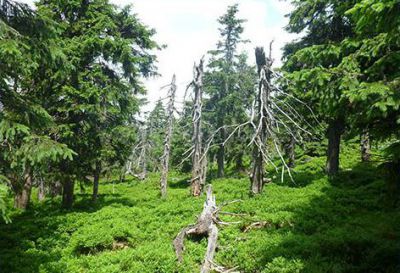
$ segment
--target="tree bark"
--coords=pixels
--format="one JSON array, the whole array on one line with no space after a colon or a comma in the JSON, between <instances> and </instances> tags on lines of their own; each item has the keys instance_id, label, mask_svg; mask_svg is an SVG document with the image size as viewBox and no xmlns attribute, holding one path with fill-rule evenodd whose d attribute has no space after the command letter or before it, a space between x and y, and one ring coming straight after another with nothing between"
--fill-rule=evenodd
<instances>
[{"instance_id":1,"label":"tree bark","mask_svg":"<svg viewBox=\"0 0 400 273\"><path fill-rule=\"evenodd\" d=\"M271 79L271 68L272 62L271 55L269 59L265 56L264 48L256 48L255 52L258 71L259 82L258 85L258 91L256 99L257 107L256 113L257 124L259 124L259 131L257 128L255 135L253 155L253 169L250 178L251 183L250 190L251 194L258 194L262 192L263 187L266 176L264 162L264 154L266 151L268 134L267 133L269 125L268 113Z\"/></svg>"},{"instance_id":2,"label":"tree bark","mask_svg":"<svg viewBox=\"0 0 400 273\"><path fill-rule=\"evenodd\" d=\"M93 201L97 201L98 195L99 182L101 171L101 161L96 161L95 165L95 169L93 175L93 190L92 199Z\"/></svg>"},{"instance_id":3,"label":"tree bark","mask_svg":"<svg viewBox=\"0 0 400 273\"><path fill-rule=\"evenodd\" d=\"M173 76L169 93L170 100L168 106L168 120L165 137L164 144L164 152L162 158L162 169L160 181L161 195L162 197L166 197L167 193L167 184L169 165L169 161L171 141L173 129L173 122L174 104L176 88L176 78L174 74Z\"/></svg>"},{"instance_id":4,"label":"tree bark","mask_svg":"<svg viewBox=\"0 0 400 273\"><path fill-rule=\"evenodd\" d=\"M45 192L45 186L44 179L41 177L39 177L38 180L39 180L38 189L38 201L40 202L44 200L45 198L46 193Z\"/></svg>"},{"instance_id":5,"label":"tree bark","mask_svg":"<svg viewBox=\"0 0 400 273\"><path fill-rule=\"evenodd\" d=\"M223 144L220 144L219 147L217 154L217 162L218 168L217 173L217 177L220 178L224 177L224 171L225 153L225 148ZM222 128L220 134L220 138L222 143L224 141L226 137L226 133L224 128Z\"/></svg>"},{"instance_id":6,"label":"tree bark","mask_svg":"<svg viewBox=\"0 0 400 273\"><path fill-rule=\"evenodd\" d=\"M74 194L74 181L69 177L67 177L64 181L63 185L62 202L62 208L67 209L71 209L73 204Z\"/></svg>"},{"instance_id":7,"label":"tree bark","mask_svg":"<svg viewBox=\"0 0 400 273\"><path fill-rule=\"evenodd\" d=\"M328 132L328 148L327 152L326 171L328 175L336 175L339 169L339 164L340 146L341 136L344 130L344 120L341 118L337 118L329 123Z\"/></svg>"},{"instance_id":8,"label":"tree bark","mask_svg":"<svg viewBox=\"0 0 400 273\"><path fill-rule=\"evenodd\" d=\"M32 186L32 171L30 166L27 166L24 172L23 182L23 186L20 190L16 192L14 200L14 207L17 208L25 210L28 206L29 205Z\"/></svg>"},{"instance_id":9,"label":"tree bark","mask_svg":"<svg viewBox=\"0 0 400 273\"><path fill-rule=\"evenodd\" d=\"M250 176L251 188L250 187L251 194L257 194L261 193L263 188L264 174L264 170L263 157L262 153L257 149L259 148L255 148L254 152L253 161L253 168L252 172Z\"/></svg>"},{"instance_id":10,"label":"tree bark","mask_svg":"<svg viewBox=\"0 0 400 273\"><path fill-rule=\"evenodd\" d=\"M370 153L371 146L370 145L370 141L369 132L368 130L364 130L360 137L360 142L361 158L362 162L366 162L370 161L371 154Z\"/></svg>"},{"instance_id":11,"label":"tree bark","mask_svg":"<svg viewBox=\"0 0 400 273\"><path fill-rule=\"evenodd\" d=\"M216 249L218 236L218 229L216 223L218 216L217 214L219 209L216 205L215 197L212 193L212 189L211 185L208 185L207 192L207 197L202 212L198 218L196 224L189 226L181 230L176 237L173 242L177 258L180 263L183 259L182 254L184 247L184 240L186 236L192 235L207 236L208 240L207 250L204 259L200 272L203 273L209 273L212 269L212 264Z\"/></svg>"},{"instance_id":12,"label":"tree bark","mask_svg":"<svg viewBox=\"0 0 400 273\"><path fill-rule=\"evenodd\" d=\"M289 141L287 144L285 148L286 155L288 158L288 164L287 164L289 168L294 168L295 166L295 151L296 141L294 137L292 136L291 135Z\"/></svg>"},{"instance_id":13,"label":"tree bark","mask_svg":"<svg viewBox=\"0 0 400 273\"><path fill-rule=\"evenodd\" d=\"M194 87L194 93L193 112L192 121L193 131L192 142L193 146L192 167L191 190L193 196L198 196L200 195L205 184L206 174L206 170L207 160L202 141L202 131L201 127L202 123L202 91L203 84L202 80L203 74L203 59L201 59L199 65L194 67L194 75L195 77L192 83Z\"/></svg>"}]
</instances>

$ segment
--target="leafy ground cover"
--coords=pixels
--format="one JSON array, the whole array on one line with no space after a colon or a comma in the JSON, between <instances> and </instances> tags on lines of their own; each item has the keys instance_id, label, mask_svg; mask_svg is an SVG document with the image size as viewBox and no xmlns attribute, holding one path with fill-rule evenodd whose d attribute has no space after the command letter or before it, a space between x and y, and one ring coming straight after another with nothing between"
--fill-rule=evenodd
<instances>
[{"instance_id":1,"label":"leafy ground cover","mask_svg":"<svg viewBox=\"0 0 400 273\"><path fill-rule=\"evenodd\" d=\"M271 183L267 185L263 194L253 197L248 196L249 179L243 178L212 179L212 183L218 203L239 198L242 202L226 206L225 211L246 214L241 217L223 216L226 221L234 220L242 223L220 228L216 262L226 267L236 267L243 272L400 272L399 261L400 212L398 204L389 198L391 194L379 171L372 163L360 164L354 152L345 151L342 158L343 170L335 179L329 180L322 172L324 158L301 158L294 174L296 184L289 181L280 182L280 175ZM167 199L160 200L158 186L159 175L153 173L146 181L140 182L130 179L123 183L102 182L100 188L102 194L95 205L90 202L90 192L79 194L72 212L59 209L59 199L47 199L44 204L35 202L28 212L14 212L11 224L0 224L0 272L148 272L198 272L206 247L206 240L195 239L187 241L182 265L177 263L171 242L181 228L195 221L195 216L201 212L204 196L197 198L190 197L186 175L173 174L170 179ZM247 226L261 220L265 226L245 231Z\"/></svg>"}]
</instances>

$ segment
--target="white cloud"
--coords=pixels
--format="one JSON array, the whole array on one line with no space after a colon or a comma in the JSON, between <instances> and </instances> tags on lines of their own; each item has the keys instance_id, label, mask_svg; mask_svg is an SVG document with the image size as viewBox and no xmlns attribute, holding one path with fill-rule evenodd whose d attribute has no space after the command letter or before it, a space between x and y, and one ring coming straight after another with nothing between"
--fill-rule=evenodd
<instances>
[{"instance_id":1,"label":"white cloud","mask_svg":"<svg viewBox=\"0 0 400 273\"><path fill-rule=\"evenodd\" d=\"M251 43L241 46L240 50L246 51L250 56L249 61L254 63L254 47L259 46L268 46L270 41L274 39L273 56L276 66L281 65L281 49L285 43L293 39L291 35L285 32L283 28L288 20L283 16L289 12L291 7L289 3L277 0L244 0L240 1L224 0L144 0L127 0L123 3L133 3L135 11L144 23L156 29L158 33L155 38L161 43L166 43L168 47L157 54L159 59L159 72L163 75L159 78L146 80L145 84L148 89L148 98L151 103L166 95L167 90L159 90L160 86L167 85L173 74L177 75L178 88L177 97L181 101L186 86L191 80L193 63L199 60L208 50L214 49L219 36L217 18L225 13L228 5L239 3L239 18L247 19L243 38L251 40ZM151 109L153 105L151 104L144 109Z\"/></svg>"}]
</instances>

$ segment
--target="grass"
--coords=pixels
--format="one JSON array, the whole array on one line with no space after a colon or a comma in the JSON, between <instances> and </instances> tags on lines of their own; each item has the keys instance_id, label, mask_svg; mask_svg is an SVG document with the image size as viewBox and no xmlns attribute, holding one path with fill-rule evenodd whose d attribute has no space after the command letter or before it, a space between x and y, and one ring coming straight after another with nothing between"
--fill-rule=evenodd
<instances>
[{"instance_id":1,"label":"grass","mask_svg":"<svg viewBox=\"0 0 400 273\"><path fill-rule=\"evenodd\" d=\"M241 218L224 216L225 221L241 220L240 224L220 228L216 262L226 267L236 267L243 272L283 273L300 272L400 272L400 243L400 214L398 205L389 200L386 185L374 165L357 163L356 154L344 151L342 171L336 178L329 180L322 172L323 158L300 159L294 173L296 185L289 181L280 182L280 176L266 186L263 194L253 197L248 196L249 178L212 179L212 183L218 203L240 198L242 202L226 206L225 211L247 214ZM198 272L205 253L206 240L187 240L183 264L177 263L171 242L181 228L195 221L195 217L201 212L204 196L197 198L190 197L185 175L172 174L169 180L168 197L164 200L160 199L158 189L158 175L152 174L146 181L140 182L129 179L124 183L100 183L101 197L95 205L90 202L90 194L77 194L73 211L59 210L59 199L48 199L43 203L34 202L32 208L26 212L14 212L11 224L0 224L0 272L23 272L108 272ZM244 232L245 227L256 221L264 221L268 223L265 227Z\"/></svg>"}]
</instances>

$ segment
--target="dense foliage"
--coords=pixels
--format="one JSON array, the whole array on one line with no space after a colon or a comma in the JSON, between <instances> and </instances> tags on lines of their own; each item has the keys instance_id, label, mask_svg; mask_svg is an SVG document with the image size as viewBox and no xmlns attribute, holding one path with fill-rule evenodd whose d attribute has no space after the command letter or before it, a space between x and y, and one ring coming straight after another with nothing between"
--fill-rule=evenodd
<instances>
[{"instance_id":1,"label":"dense foliage","mask_svg":"<svg viewBox=\"0 0 400 273\"><path fill-rule=\"evenodd\" d=\"M400 2L396 0L294 0L286 31L299 34L299 38L284 46L283 67L271 70L267 50L256 48L256 64L250 64L247 54L238 52L238 45L248 42L242 38L246 20L238 18L239 5L229 6L225 14L218 18L220 36L215 48L208 52L204 69L188 88L204 91L203 99L194 103L188 94L180 109L171 109L172 132L170 166L167 198L160 199L158 185L167 121L164 98L157 101L150 114L140 115L145 89L141 79L156 75L154 52L160 48L153 38L155 31L141 23L131 6L118 7L105 0L39 0L34 8L9 0L0 1L0 272L197 272L204 256L207 241L192 237L187 243L183 263L178 263L171 243L175 236L201 212L204 197L189 196L189 185L196 177L188 177L196 158L207 171L206 182L212 184L218 203L241 199L223 208L233 213L222 215L223 220L240 222L220 227L215 262L227 268L237 268L241 272L286 273L307 272L399 272L400 215L399 210L400 174ZM267 190L249 194L249 182L254 176L250 170L257 165L264 175L260 182ZM195 139L199 148L197 157L192 156Z\"/></svg>"},{"instance_id":2,"label":"dense foliage","mask_svg":"<svg viewBox=\"0 0 400 273\"><path fill-rule=\"evenodd\" d=\"M219 236L219 249L215 261L229 268L236 267L243 272L396 272L400 269L397 258L400 250L398 242L400 214L398 209L387 202L390 192L375 165L370 163L353 163L358 161L357 143L346 147L342 162L347 170L333 181L329 181L323 172L324 157L301 156L295 169L297 186L289 181L282 183L277 179L266 187L266 192L254 198L248 196L248 178L229 178L213 180L213 186L219 203L236 199L243 199L241 203L230 205L223 209L230 212L247 214L241 218L224 216L224 221L242 220L240 224L222 227ZM90 194L78 194L74 210L68 213L57 208L59 199L49 200L44 203L35 203L32 211L13 216L13 223L0 226L0 245L13 247L2 247L0 251L0 267L7 272L197 272L206 248L206 241L186 241L186 251L183 264L177 264L171 242L180 228L194 221L194 216L201 212L203 198L193 199L189 194L189 186L184 175L172 174L167 200L159 199L158 175L151 175L143 183L128 179L126 183L116 183L113 191L113 185L104 181L101 185L103 193L94 207L88 201ZM265 227L243 232L247 226L260 220L268 223Z\"/></svg>"}]
</instances>

